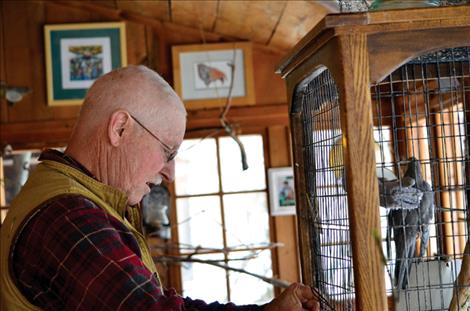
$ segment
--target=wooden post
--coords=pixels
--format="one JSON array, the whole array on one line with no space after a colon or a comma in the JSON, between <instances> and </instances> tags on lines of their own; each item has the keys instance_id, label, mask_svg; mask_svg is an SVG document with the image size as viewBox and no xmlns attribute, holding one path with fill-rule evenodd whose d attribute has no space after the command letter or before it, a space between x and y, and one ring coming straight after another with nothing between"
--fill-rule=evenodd
<instances>
[{"instance_id":1,"label":"wooden post","mask_svg":"<svg viewBox=\"0 0 470 311\"><path fill-rule=\"evenodd\" d=\"M465 92L463 95L463 108L465 112L464 120L465 124L465 132L466 136L465 143L465 153L464 158L466 162L465 167L465 174L464 178L466 185L470 184L470 165L467 164L467 162L470 158L470 112L468 112L468 105L470 105L470 92ZM470 190L467 190L465 194L466 196L467 218L466 222L468 235L467 238L467 244L470 244L470 217L469 213L470 209L468 205L470 200ZM467 82L467 80L464 81Z\"/></svg>"},{"instance_id":2,"label":"wooden post","mask_svg":"<svg viewBox=\"0 0 470 311\"><path fill-rule=\"evenodd\" d=\"M311 286L315 285L313 260L311 253L313 249L313 246L310 239L312 225L310 216L311 212L309 206L308 199L306 195L306 183L304 171L305 167L302 148L294 148L293 152L294 162L293 166L296 188L295 186L296 196L296 205L299 245L301 268L301 281L306 284ZM291 118L292 138L294 146L303 146L303 139L302 135L303 131L303 124L300 112L290 115Z\"/></svg>"},{"instance_id":3,"label":"wooden post","mask_svg":"<svg viewBox=\"0 0 470 311\"><path fill-rule=\"evenodd\" d=\"M7 210L2 209L5 208L6 204L5 195L5 181L3 165L3 158L0 154L0 224L4 222L3 221L6 216Z\"/></svg>"},{"instance_id":4,"label":"wooden post","mask_svg":"<svg viewBox=\"0 0 470 311\"><path fill-rule=\"evenodd\" d=\"M381 258L381 241L376 241L381 231L375 157L373 135L373 128L369 73L369 63L367 47L367 38L365 34L351 34L339 37L339 42L342 53L343 78L340 85L340 94L342 126L344 136L343 145L347 182L349 213L353 254L353 258L356 300L356 305L359 310L387 310L384 276L384 264Z\"/></svg>"},{"instance_id":5,"label":"wooden post","mask_svg":"<svg viewBox=\"0 0 470 311\"><path fill-rule=\"evenodd\" d=\"M449 255L453 255L455 254L452 232L452 213L450 210L452 206L451 203L451 196L449 191L441 191L440 195L442 212L442 228L445 254ZM445 159L447 158L446 150L451 147L446 140L446 137L450 137L451 133L449 131L449 125L444 125L447 120L444 116L439 113L435 115L436 131L436 137L441 137L437 139L437 154L439 159ZM442 160L439 163L439 186L445 190L449 180L449 164L447 164Z\"/></svg>"},{"instance_id":6,"label":"wooden post","mask_svg":"<svg viewBox=\"0 0 470 311\"><path fill-rule=\"evenodd\" d=\"M272 223L274 223L275 233L275 242L284 244L284 247L276 248L278 267L277 269L279 278L291 282L296 282L300 281L300 276L298 262L298 249L296 235L296 216L285 216L283 217L272 217ZM273 126L268 128L269 156L271 167L290 166L290 162L289 158L290 152L290 148L287 130L286 126Z\"/></svg>"}]
</instances>

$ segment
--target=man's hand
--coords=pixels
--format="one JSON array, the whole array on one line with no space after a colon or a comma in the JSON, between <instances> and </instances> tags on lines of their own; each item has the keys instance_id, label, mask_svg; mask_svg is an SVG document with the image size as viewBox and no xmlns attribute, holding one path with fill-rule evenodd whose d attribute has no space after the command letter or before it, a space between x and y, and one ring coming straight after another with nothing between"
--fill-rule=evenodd
<instances>
[{"instance_id":1,"label":"man's hand","mask_svg":"<svg viewBox=\"0 0 470 311\"><path fill-rule=\"evenodd\" d=\"M319 311L319 304L314 295L313 290L309 287L305 285L298 283L293 283L278 297L272 301L266 306L265 311L302 311L304 310Z\"/></svg>"}]
</instances>

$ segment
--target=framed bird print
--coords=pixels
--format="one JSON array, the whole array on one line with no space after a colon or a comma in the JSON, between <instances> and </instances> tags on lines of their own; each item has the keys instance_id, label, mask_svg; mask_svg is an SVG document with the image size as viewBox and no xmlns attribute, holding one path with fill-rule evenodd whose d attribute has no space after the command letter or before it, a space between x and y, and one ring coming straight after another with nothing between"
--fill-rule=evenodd
<instances>
[{"instance_id":1,"label":"framed bird print","mask_svg":"<svg viewBox=\"0 0 470 311\"><path fill-rule=\"evenodd\" d=\"M252 45L248 42L235 42L231 43L173 46L172 51L174 74L174 85L175 89L182 99L187 109L211 108L225 106L229 98L232 105L252 105L255 101L252 55Z\"/></svg>"},{"instance_id":2,"label":"framed bird print","mask_svg":"<svg viewBox=\"0 0 470 311\"><path fill-rule=\"evenodd\" d=\"M45 46L48 102L48 106L69 105L76 105L81 104L88 89L97 78L116 68L127 65L125 23L119 22L107 23L65 24L46 25L44 29L45 37Z\"/></svg>"}]
</instances>

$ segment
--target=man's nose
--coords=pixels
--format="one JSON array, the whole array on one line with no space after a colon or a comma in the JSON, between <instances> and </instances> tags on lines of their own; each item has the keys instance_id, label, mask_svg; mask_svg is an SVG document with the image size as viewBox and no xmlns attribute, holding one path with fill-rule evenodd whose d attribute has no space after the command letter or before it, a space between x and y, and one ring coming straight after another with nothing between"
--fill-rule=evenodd
<instances>
[{"instance_id":1,"label":"man's nose","mask_svg":"<svg viewBox=\"0 0 470 311\"><path fill-rule=\"evenodd\" d=\"M162 175L165 181L170 183L174 181L175 173L175 163L174 159L167 163L166 163L161 171L161 175Z\"/></svg>"}]
</instances>

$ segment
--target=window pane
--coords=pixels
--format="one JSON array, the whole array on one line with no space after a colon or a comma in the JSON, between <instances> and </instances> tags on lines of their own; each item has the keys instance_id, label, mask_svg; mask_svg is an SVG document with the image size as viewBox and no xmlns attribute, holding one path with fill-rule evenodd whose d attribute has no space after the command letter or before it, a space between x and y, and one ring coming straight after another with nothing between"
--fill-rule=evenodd
<instances>
[{"instance_id":1,"label":"window pane","mask_svg":"<svg viewBox=\"0 0 470 311\"><path fill-rule=\"evenodd\" d=\"M219 191L219 181L217 165L216 141L212 138L202 140L198 139L192 139L184 140L179 150L180 150L176 158L175 169L175 185L176 195L189 195L215 193Z\"/></svg>"},{"instance_id":2,"label":"window pane","mask_svg":"<svg viewBox=\"0 0 470 311\"><path fill-rule=\"evenodd\" d=\"M229 272L231 296L231 301L237 304L262 304L267 303L274 298L273 286L265 282L258 278L244 274L235 272ZM271 251L262 251L256 258L243 261L234 260L230 262L230 265L237 268L268 277L272 277L271 255ZM229 255L229 258L241 258L249 256L251 252L234 252Z\"/></svg>"},{"instance_id":3,"label":"window pane","mask_svg":"<svg viewBox=\"0 0 470 311\"><path fill-rule=\"evenodd\" d=\"M228 192L233 191L256 190L261 190L266 188L265 173L263 142L261 135L242 135L239 137L245 148L249 168L245 171L242 170L242 166L240 149L237 143L230 137L225 137L219 138L220 149L222 184L223 191Z\"/></svg>"},{"instance_id":4,"label":"window pane","mask_svg":"<svg viewBox=\"0 0 470 311\"><path fill-rule=\"evenodd\" d=\"M176 200L177 208L178 229L179 243L182 244L187 244L193 246L198 246L216 248L223 248L223 245L220 206L220 201L218 196L202 196L204 197L182 198Z\"/></svg>"},{"instance_id":5,"label":"window pane","mask_svg":"<svg viewBox=\"0 0 470 311\"><path fill-rule=\"evenodd\" d=\"M224 269L206 264L200 263L183 263L182 266L183 292L183 297L187 296L193 299L201 299L207 302L217 301L221 302L227 302L228 298L227 297L226 274ZM212 254L210 255L203 255L193 256L193 258L201 260L223 260L223 254L214 255L216 254Z\"/></svg>"},{"instance_id":6,"label":"window pane","mask_svg":"<svg viewBox=\"0 0 470 311\"><path fill-rule=\"evenodd\" d=\"M231 247L250 244L268 243L270 241L269 234L269 218L266 195L265 191L260 193L252 193L225 195L223 196L227 241L227 245Z\"/></svg>"}]
</instances>

